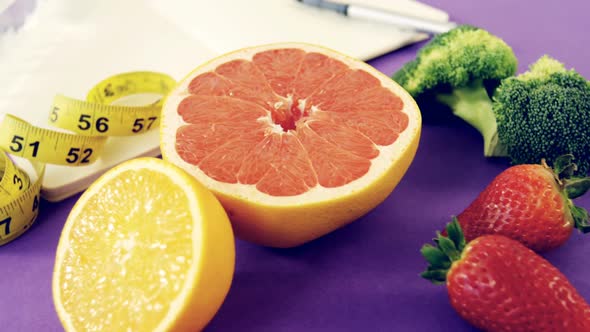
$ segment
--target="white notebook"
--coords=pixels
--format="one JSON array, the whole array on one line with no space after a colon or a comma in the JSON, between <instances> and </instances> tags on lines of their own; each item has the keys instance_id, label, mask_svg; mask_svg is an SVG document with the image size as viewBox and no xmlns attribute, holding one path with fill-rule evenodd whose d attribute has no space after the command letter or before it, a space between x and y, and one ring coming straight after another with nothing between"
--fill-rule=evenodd
<instances>
[{"instance_id":1,"label":"white notebook","mask_svg":"<svg viewBox=\"0 0 590 332\"><path fill-rule=\"evenodd\" d=\"M17 115L35 125L48 128L47 121L50 104L55 94L61 93L71 97L83 98L92 86L107 77L117 73L141 70L159 71L180 79L204 61L228 51L253 45L285 41L297 41L313 43L329 47L360 59L367 60L421 39L427 36L400 30L393 26L350 19L328 11L306 6L295 0L148 0L104 1L84 0L49 0L40 2L21 30L0 33L0 121L6 113ZM43 185L43 196L50 201L61 200L83 190L101 174L122 161L140 156L159 156L159 134L157 129L138 137L110 138L100 159L92 165L80 167L48 165ZM440 21L449 20L446 13L411 0L365 0L362 4L370 4Z\"/></svg>"}]
</instances>

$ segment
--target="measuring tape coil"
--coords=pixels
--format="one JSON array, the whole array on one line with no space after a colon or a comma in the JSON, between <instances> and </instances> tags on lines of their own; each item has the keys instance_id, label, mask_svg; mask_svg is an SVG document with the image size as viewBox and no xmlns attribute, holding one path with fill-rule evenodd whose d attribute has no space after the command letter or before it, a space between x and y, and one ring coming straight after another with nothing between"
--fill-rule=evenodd
<instances>
[{"instance_id":1,"label":"measuring tape coil","mask_svg":"<svg viewBox=\"0 0 590 332\"><path fill-rule=\"evenodd\" d=\"M141 134L159 127L163 98L152 104L144 106L119 106L112 103L125 97L142 94L150 94L166 96L177 83L173 78L165 74L153 72L129 72L109 77L96 85L88 93L85 101L75 99L60 95L55 96L49 112L48 124L67 131L59 131L34 126L22 119L10 114L6 114L0 125L0 245L10 242L28 230L37 218L39 211L40 194L45 170L45 164L52 164L70 166L84 166L92 164L99 158L109 136L128 136ZM27 159L36 173L33 178L11 160L10 155Z\"/></svg>"}]
</instances>

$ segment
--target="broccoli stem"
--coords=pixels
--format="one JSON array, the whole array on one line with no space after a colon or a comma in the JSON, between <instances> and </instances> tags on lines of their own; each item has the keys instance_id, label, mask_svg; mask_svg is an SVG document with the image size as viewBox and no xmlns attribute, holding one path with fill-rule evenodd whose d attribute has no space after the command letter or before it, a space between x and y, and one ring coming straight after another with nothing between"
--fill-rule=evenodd
<instances>
[{"instance_id":1,"label":"broccoli stem","mask_svg":"<svg viewBox=\"0 0 590 332\"><path fill-rule=\"evenodd\" d=\"M467 86L456 88L449 94L445 94L441 93L437 95L437 99L451 108L454 115L459 117L477 129L482 135L484 139L484 154L486 157L499 156L507 156L506 148L499 142L495 115L492 109L492 101L488 95L482 80L480 79L472 82Z\"/></svg>"}]
</instances>

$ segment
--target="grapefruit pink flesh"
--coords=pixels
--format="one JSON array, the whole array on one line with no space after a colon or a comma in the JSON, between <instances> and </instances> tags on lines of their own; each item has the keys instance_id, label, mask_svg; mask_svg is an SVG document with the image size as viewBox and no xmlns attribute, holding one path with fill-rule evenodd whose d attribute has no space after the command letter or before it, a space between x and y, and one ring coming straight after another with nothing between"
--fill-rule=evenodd
<instances>
[{"instance_id":1,"label":"grapefruit pink flesh","mask_svg":"<svg viewBox=\"0 0 590 332\"><path fill-rule=\"evenodd\" d=\"M381 85L379 80L362 69L352 69L340 61L322 54L294 48L283 48L257 52L251 60L237 59L221 64L211 71L200 74L191 81L188 88L190 94L178 106L177 112L185 124L179 127L176 133L176 153L186 162L196 166L215 181L253 185L261 192L274 196L292 196L304 193L316 186L330 188L339 187L360 178L370 170L372 160L380 154L379 146L392 145L408 125L408 116L402 112L405 104L397 95Z\"/></svg>"}]
</instances>

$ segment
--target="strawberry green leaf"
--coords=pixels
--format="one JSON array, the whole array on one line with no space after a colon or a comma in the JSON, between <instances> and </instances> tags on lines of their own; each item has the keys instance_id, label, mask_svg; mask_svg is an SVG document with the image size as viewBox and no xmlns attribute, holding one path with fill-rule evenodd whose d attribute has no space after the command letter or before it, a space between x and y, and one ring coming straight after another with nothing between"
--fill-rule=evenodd
<instances>
[{"instance_id":1,"label":"strawberry green leaf","mask_svg":"<svg viewBox=\"0 0 590 332\"><path fill-rule=\"evenodd\" d=\"M421 254L423 255L430 265L429 267L439 269L439 268L443 269L447 269L451 266L451 262L447 255L444 254L440 249L429 244L425 244L421 249Z\"/></svg>"},{"instance_id":2,"label":"strawberry green leaf","mask_svg":"<svg viewBox=\"0 0 590 332\"><path fill-rule=\"evenodd\" d=\"M564 188L568 198L573 199L580 197L590 190L590 177L585 177L583 178L573 178L564 180Z\"/></svg>"},{"instance_id":3,"label":"strawberry green leaf","mask_svg":"<svg viewBox=\"0 0 590 332\"><path fill-rule=\"evenodd\" d=\"M569 208L571 208L571 212L574 220L575 226L575 227L583 233L589 233L590 231L590 223L589 219L590 219L588 212L583 208L573 205Z\"/></svg>"},{"instance_id":4,"label":"strawberry green leaf","mask_svg":"<svg viewBox=\"0 0 590 332\"><path fill-rule=\"evenodd\" d=\"M457 248L457 247L453 241L447 237L445 237L439 234L438 237L438 246L442 252L444 252L449 258L453 262L457 260L461 257L461 253Z\"/></svg>"},{"instance_id":5,"label":"strawberry green leaf","mask_svg":"<svg viewBox=\"0 0 590 332\"><path fill-rule=\"evenodd\" d=\"M465 246L466 245L466 241L463 233L456 217L454 217L452 222L448 224L446 228L447 234L449 239L453 241L457 250L461 252Z\"/></svg>"},{"instance_id":6,"label":"strawberry green leaf","mask_svg":"<svg viewBox=\"0 0 590 332\"><path fill-rule=\"evenodd\" d=\"M434 284L442 284L446 282L447 269L427 269L427 270L421 273L420 275L421 277L430 281Z\"/></svg>"},{"instance_id":7,"label":"strawberry green leaf","mask_svg":"<svg viewBox=\"0 0 590 332\"><path fill-rule=\"evenodd\" d=\"M577 168L576 164L573 164L574 156L571 154L566 154L560 156L555 159L553 167L554 172L560 177L558 178L566 177L570 177Z\"/></svg>"}]
</instances>

